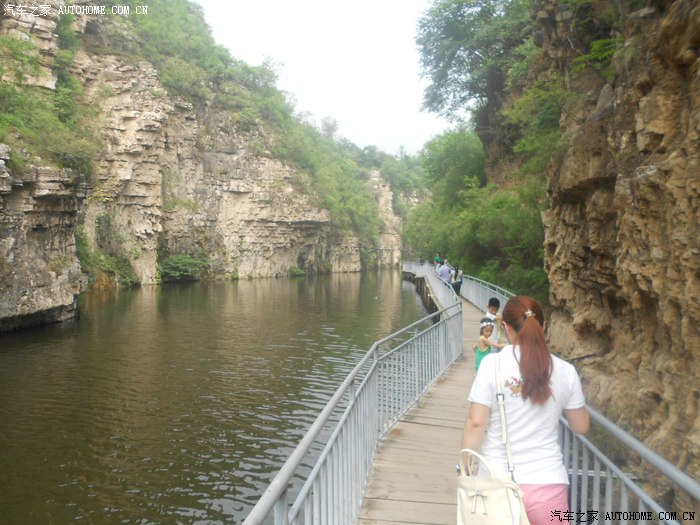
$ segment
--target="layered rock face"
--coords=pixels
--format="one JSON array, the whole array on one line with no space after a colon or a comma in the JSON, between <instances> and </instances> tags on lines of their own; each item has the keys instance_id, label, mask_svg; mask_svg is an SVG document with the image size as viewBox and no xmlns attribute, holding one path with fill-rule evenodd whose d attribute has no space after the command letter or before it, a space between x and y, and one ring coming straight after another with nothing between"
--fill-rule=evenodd
<instances>
[{"instance_id":1,"label":"layered rock face","mask_svg":"<svg viewBox=\"0 0 700 525\"><path fill-rule=\"evenodd\" d=\"M588 398L607 415L690 474L700 472L700 366L700 242L700 59L700 5L695 1L672 2L655 2L653 7L624 15L624 46L613 58L614 82L588 78L583 102L565 130L570 146L559 172L550 177L551 209L544 214L546 230L545 255L554 310L548 335L553 346L581 368ZM565 5L545 1L537 18L545 22L546 34L544 46L554 61L569 61L573 53L567 35L571 28Z\"/></svg>"},{"instance_id":2,"label":"layered rock face","mask_svg":"<svg viewBox=\"0 0 700 525\"><path fill-rule=\"evenodd\" d=\"M206 258L210 263L209 277L260 277L286 275L294 267L307 271L361 271L365 247L354 235L334 229L328 211L319 207L297 182L304 176L264 151L264 130L241 132L216 107L198 108L168 95L160 84L155 69L147 62L133 63L123 56L79 52L71 72L84 83L86 95L100 108L105 147L97 161L97 172L89 181L70 171L37 167L19 180L0 168L0 207L3 226L0 236L0 286L3 290L0 311L7 328L21 326L47 312L74 310L75 297L86 285L75 251L75 235L79 225L90 248L101 250L129 261L137 282L151 285L158 281L158 256L186 253ZM0 34L20 35L39 45L43 62L48 65L32 83L53 90L50 66L58 48L54 34L60 2L49 3L52 17L4 18L0 23ZM372 255L379 265L397 265L400 259L400 219L392 213L390 188L374 173L372 180L383 223L378 252ZM76 16L75 28L93 38L105 38L106 16Z\"/></svg>"},{"instance_id":3,"label":"layered rock face","mask_svg":"<svg viewBox=\"0 0 700 525\"><path fill-rule=\"evenodd\" d=\"M293 266L306 271L357 271L361 269L361 245L356 237L333 229L328 211L315 206L309 195L299 191L299 173L260 149L265 142L262 131L240 132L230 121L229 116L213 107L197 111L188 103L170 98L158 82L156 71L147 62L135 67L114 56L92 56L82 53L76 62L77 72L103 109L107 150L100 160L99 174L90 201L85 207L85 230L91 242L127 257L134 268L138 282L149 284L156 282L158 249L168 253L202 254L210 261L212 276L260 277L286 275ZM400 225L390 206L381 210L388 235L383 236L380 264L395 265L400 257ZM376 186L377 201L386 202L386 193L391 191L385 186ZM100 224L108 223L113 233L106 238L101 234ZM97 21L93 20L89 31L100 32Z\"/></svg>"},{"instance_id":4,"label":"layered rock face","mask_svg":"<svg viewBox=\"0 0 700 525\"><path fill-rule=\"evenodd\" d=\"M86 289L87 282L76 256L75 239L78 206L84 197L84 179L71 170L32 166L24 173L12 177L5 166L10 157L8 147L0 144L0 331L69 319L76 314L76 296Z\"/></svg>"},{"instance_id":5,"label":"layered rock face","mask_svg":"<svg viewBox=\"0 0 700 525\"><path fill-rule=\"evenodd\" d=\"M79 208L85 196L85 178L72 170L43 166L38 162L31 163L24 169L12 173L7 169L12 150L6 145L0 143L0 331L72 318L76 313L76 296L86 288L87 282L76 256L75 239ZM0 20L0 34L30 40L37 47L39 62L36 71L25 79L28 84L54 90L56 80L50 68L58 49L54 32L58 18L58 1L48 1L43 4L48 7L45 17L24 14ZM2 68L8 76L11 69Z\"/></svg>"}]
</instances>

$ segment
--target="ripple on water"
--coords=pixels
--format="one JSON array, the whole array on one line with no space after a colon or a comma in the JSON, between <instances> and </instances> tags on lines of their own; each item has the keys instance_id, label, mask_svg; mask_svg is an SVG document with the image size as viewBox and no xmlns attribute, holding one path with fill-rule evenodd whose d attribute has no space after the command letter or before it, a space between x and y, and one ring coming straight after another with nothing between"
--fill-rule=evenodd
<instances>
[{"instance_id":1,"label":"ripple on water","mask_svg":"<svg viewBox=\"0 0 700 525\"><path fill-rule=\"evenodd\" d=\"M80 323L0 337L0 502L4 523L228 523L241 521L349 371L366 351L374 334L385 335L415 319L415 307L408 311L400 302L416 299L396 281L362 280L361 276L348 275L304 281L276 280L119 291L111 295L82 297ZM310 470L311 458L305 458L297 478Z\"/></svg>"}]
</instances>

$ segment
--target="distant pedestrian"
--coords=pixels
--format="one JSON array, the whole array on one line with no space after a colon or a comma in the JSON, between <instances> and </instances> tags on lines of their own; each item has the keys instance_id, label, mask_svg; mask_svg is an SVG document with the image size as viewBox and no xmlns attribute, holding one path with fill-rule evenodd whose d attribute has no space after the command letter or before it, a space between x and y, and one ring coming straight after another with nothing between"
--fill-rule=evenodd
<instances>
[{"instance_id":1,"label":"distant pedestrian","mask_svg":"<svg viewBox=\"0 0 700 525\"><path fill-rule=\"evenodd\" d=\"M438 274L442 280L449 284L450 281L450 274L453 268L449 264L448 260L444 259L443 263L438 270Z\"/></svg>"},{"instance_id":2,"label":"distant pedestrian","mask_svg":"<svg viewBox=\"0 0 700 525\"><path fill-rule=\"evenodd\" d=\"M487 311L484 316L494 320L495 328L491 338L492 342L499 343L500 339L503 330L502 327L502 321L501 316L499 313L500 305L500 301L497 297L493 297L488 300ZM500 345L499 348L503 346L504 345Z\"/></svg>"},{"instance_id":3,"label":"distant pedestrian","mask_svg":"<svg viewBox=\"0 0 700 525\"><path fill-rule=\"evenodd\" d=\"M459 297L463 278L463 273L459 266L455 265L450 275L450 283L456 294L457 294Z\"/></svg>"}]
</instances>

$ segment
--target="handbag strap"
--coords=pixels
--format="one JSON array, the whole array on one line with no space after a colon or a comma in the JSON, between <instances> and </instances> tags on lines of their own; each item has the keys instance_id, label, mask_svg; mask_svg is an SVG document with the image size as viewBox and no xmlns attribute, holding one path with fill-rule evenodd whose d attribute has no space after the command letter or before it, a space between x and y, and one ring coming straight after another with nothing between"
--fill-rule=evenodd
<instances>
[{"instance_id":1,"label":"handbag strap","mask_svg":"<svg viewBox=\"0 0 700 525\"><path fill-rule=\"evenodd\" d=\"M499 411L502 429L502 441L505 445L508 468L512 479L515 483L514 474L514 469L508 436L505 409L505 398L503 392L500 370L501 353L497 353L496 358L495 377L497 388L497 402L499 407Z\"/></svg>"}]
</instances>

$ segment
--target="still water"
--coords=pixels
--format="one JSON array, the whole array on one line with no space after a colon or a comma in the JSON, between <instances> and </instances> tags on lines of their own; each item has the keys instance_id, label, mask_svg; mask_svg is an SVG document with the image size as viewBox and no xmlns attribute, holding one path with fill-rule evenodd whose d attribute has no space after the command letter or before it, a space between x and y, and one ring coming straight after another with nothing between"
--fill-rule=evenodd
<instances>
[{"instance_id":1,"label":"still water","mask_svg":"<svg viewBox=\"0 0 700 525\"><path fill-rule=\"evenodd\" d=\"M81 297L81 321L0 336L0 523L6 525L87 523L102 524L202 524L239 523L347 373L375 341L427 314L410 283L402 281L400 270L374 273L342 274L303 279L277 279L155 287L107 292L93 291Z\"/></svg>"}]
</instances>

